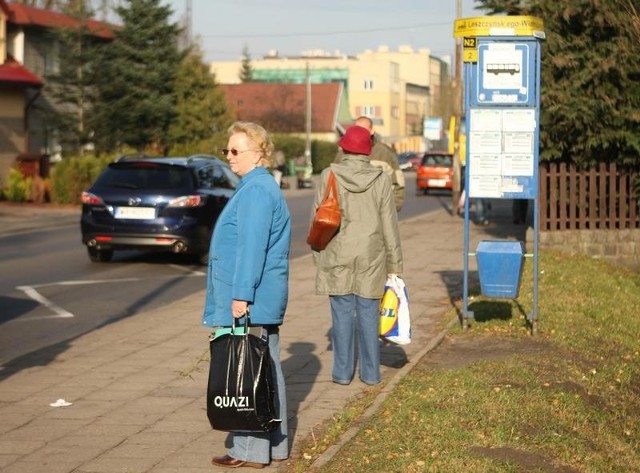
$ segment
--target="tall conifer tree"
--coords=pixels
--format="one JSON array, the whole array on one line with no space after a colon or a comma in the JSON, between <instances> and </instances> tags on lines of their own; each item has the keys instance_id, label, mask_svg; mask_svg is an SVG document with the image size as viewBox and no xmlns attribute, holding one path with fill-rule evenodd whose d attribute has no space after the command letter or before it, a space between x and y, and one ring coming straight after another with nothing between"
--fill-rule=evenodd
<instances>
[{"instance_id":1,"label":"tall conifer tree","mask_svg":"<svg viewBox=\"0 0 640 473\"><path fill-rule=\"evenodd\" d=\"M226 140L226 129L230 123L223 92L216 83L214 77L209 72L208 68L203 62L201 53L195 46L190 53L183 59L176 77L175 88L177 97L176 108L176 118L169 128L170 145L193 146L193 152L199 151L211 153L214 147L213 140L216 135L223 134L223 139Z\"/></svg>"},{"instance_id":2,"label":"tall conifer tree","mask_svg":"<svg viewBox=\"0 0 640 473\"><path fill-rule=\"evenodd\" d=\"M175 113L176 94L174 89L176 74L183 55L178 48L179 27L169 22L172 12L170 7L163 5L160 0L124 0L123 4L115 10L122 20L122 28L116 31L115 41L101 49L95 78L98 91L98 99L96 104L95 139L100 149L107 151L116 150L124 144L142 152L152 146L159 152L165 151L167 133Z\"/></svg>"},{"instance_id":3,"label":"tall conifer tree","mask_svg":"<svg viewBox=\"0 0 640 473\"><path fill-rule=\"evenodd\" d=\"M46 92L54 102L51 112L58 132L58 139L64 150L79 155L83 154L84 146L90 142L91 130L89 126L91 110L95 95L91 73L97 41L90 32L86 22L92 18L93 13L85 1L72 0L61 11L75 20L76 26L59 28L52 31L52 43L56 45L58 70L46 76Z\"/></svg>"},{"instance_id":4,"label":"tall conifer tree","mask_svg":"<svg viewBox=\"0 0 640 473\"><path fill-rule=\"evenodd\" d=\"M253 82L253 71L251 63L251 59L249 51L247 46L244 46L242 53L242 57L240 73L239 77L242 83Z\"/></svg>"},{"instance_id":5,"label":"tall conifer tree","mask_svg":"<svg viewBox=\"0 0 640 473\"><path fill-rule=\"evenodd\" d=\"M638 51L638 13L636 0L475 0L479 7L493 13L536 16L544 20L546 39L542 45L542 72L540 146L542 158L567 160L586 165L601 161L613 161L623 164L640 164L640 55Z\"/></svg>"}]
</instances>

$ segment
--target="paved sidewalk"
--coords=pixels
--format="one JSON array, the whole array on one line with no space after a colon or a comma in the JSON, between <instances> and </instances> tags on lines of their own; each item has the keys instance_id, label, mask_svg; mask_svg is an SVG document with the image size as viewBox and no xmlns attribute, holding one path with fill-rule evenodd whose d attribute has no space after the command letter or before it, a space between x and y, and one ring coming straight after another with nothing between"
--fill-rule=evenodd
<instances>
[{"instance_id":1,"label":"paved sidewalk","mask_svg":"<svg viewBox=\"0 0 640 473\"><path fill-rule=\"evenodd\" d=\"M140 313L70 341L67 349L45 364L47 353L25 357L22 366L0 372L0 471L8 473L123 473L193 473L222 471L210 465L210 456L224 454L227 434L211 430L206 417L205 396L208 361L208 331L199 324L205 293L201 292L152 312ZM339 411L355 396L370 388L356 379L349 387L331 383L332 354L329 339L330 320L328 299L314 294L315 269L309 255L291 261L290 302L281 334L283 367L287 379L292 459L301 458L300 443ZM434 347L451 315L447 315L453 300L461 295L463 261L462 257L463 219L443 209L402 222L400 226L405 264L404 278L409 291L414 341L405 347L387 346L383 348L383 378L393 384ZM471 225L472 249L478 239L516 237L524 228L511 225L509 209L493 207L496 223L483 227ZM51 407L60 398L73 404L66 407ZM271 472L286 467L286 462L268 467ZM7 218L0 207L0 228ZM317 462L325 462L331 451Z\"/></svg>"}]
</instances>

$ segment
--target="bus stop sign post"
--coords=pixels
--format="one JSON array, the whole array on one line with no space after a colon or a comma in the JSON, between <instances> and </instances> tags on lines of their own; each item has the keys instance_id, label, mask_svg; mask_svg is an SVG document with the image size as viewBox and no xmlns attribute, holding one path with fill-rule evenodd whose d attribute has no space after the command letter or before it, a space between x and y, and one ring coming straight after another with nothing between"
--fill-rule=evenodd
<instances>
[{"instance_id":1,"label":"bus stop sign post","mask_svg":"<svg viewBox=\"0 0 640 473\"><path fill-rule=\"evenodd\" d=\"M465 182L467 197L464 207L464 268L462 325L466 329L475 315L469 309L469 258L476 255L481 291L485 296L513 298L517 297L522 271L522 258L529 257L533 259L533 307L527 318L533 334L537 332L538 306L539 188L538 182L541 42L545 37L542 20L529 16L498 16L457 19L454 25L454 37L463 39L464 83L464 104L467 128ZM534 229L532 253L526 255L524 242L502 241L480 241L476 253L469 252L469 203L472 198L511 199L534 200Z\"/></svg>"}]
</instances>

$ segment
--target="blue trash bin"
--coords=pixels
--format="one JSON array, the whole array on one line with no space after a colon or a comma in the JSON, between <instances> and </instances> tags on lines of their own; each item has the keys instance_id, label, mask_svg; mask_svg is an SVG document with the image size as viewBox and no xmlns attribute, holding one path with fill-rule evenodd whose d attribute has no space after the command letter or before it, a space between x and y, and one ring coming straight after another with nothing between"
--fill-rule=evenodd
<instances>
[{"instance_id":1,"label":"blue trash bin","mask_svg":"<svg viewBox=\"0 0 640 473\"><path fill-rule=\"evenodd\" d=\"M480 241L477 247L476 254L481 293L486 296L496 298L517 298L521 280L525 250L523 241Z\"/></svg>"}]
</instances>

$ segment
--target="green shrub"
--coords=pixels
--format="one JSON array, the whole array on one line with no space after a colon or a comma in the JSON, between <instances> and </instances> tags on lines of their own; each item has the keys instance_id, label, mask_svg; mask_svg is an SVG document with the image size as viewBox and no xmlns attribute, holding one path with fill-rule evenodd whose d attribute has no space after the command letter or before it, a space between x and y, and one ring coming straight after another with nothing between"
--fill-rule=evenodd
<instances>
[{"instance_id":1,"label":"green shrub","mask_svg":"<svg viewBox=\"0 0 640 473\"><path fill-rule=\"evenodd\" d=\"M220 151L220 149L226 147L226 138L224 141L212 138L213 139L200 140L202 141L186 144L174 144L168 151L168 156L182 156L186 157L199 154L202 155L210 155L215 156L223 160L226 160Z\"/></svg>"},{"instance_id":2,"label":"green shrub","mask_svg":"<svg viewBox=\"0 0 640 473\"><path fill-rule=\"evenodd\" d=\"M103 157L99 158L91 156L87 157L69 157L58 163L52 168L51 179L51 198L52 202L59 203L80 204L81 192L88 188L107 165L114 160L112 157Z\"/></svg>"},{"instance_id":3,"label":"green shrub","mask_svg":"<svg viewBox=\"0 0 640 473\"><path fill-rule=\"evenodd\" d=\"M327 167L332 163L335 158L338 148L337 144L325 141L313 140L311 143L311 152L313 168L313 172L317 174ZM291 160L304 154L306 142L304 138L282 134L276 134L273 138L275 149L283 151L287 160Z\"/></svg>"},{"instance_id":4,"label":"green shrub","mask_svg":"<svg viewBox=\"0 0 640 473\"><path fill-rule=\"evenodd\" d=\"M10 201L17 202L24 202L29 200L30 198L33 181L33 179L29 177L24 177L18 169L14 168L9 170L8 185L3 192L5 198Z\"/></svg>"},{"instance_id":5,"label":"green shrub","mask_svg":"<svg viewBox=\"0 0 640 473\"><path fill-rule=\"evenodd\" d=\"M338 144L325 141L313 141L311 144L311 151L314 175L315 174L319 173L330 165L335 159L338 149Z\"/></svg>"},{"instance_id":6,"label":"green shrub","mask_svg":"<svg viewBox=\"0 0 640 473\"><path fill-rule=\"evenodd\" d=\"M298 156L304 154L305 146L305 140L301 138L284 134L275 134L273 137L274 146L275 150L282 150L287 160L295 159Z\"/></svg>"}]
</instances>

